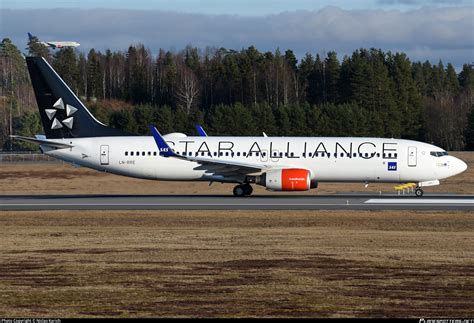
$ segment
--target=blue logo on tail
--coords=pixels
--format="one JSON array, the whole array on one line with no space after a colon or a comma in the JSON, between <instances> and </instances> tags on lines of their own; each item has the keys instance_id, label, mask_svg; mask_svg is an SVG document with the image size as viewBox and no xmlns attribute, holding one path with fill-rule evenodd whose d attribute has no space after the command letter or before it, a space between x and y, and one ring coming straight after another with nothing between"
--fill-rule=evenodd
<instances>
[{"instance_id":1,"label":"blue logo on tail","mask_svg":"<svg viewBox=\"0 0 474 323\"><path fill-rule=\"evenodd\" d=\"M397 171L397 162L388 162L388 171Z\"/></svg>"}]
</instances>

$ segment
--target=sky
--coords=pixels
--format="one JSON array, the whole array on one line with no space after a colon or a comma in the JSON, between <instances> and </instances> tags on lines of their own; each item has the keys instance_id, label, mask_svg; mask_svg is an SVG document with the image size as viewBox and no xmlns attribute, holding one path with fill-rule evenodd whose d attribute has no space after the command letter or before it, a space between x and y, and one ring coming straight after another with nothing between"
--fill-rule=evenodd
<instances>
[{"instance_id":1,"label":"sky","mask_svg":"<svg viewBox=\"0 0 474 323\"><path fill-rule=\"evenodd\" d=\"M31 32L42 40L72 40L81 43L80 50L87 52L92 47L99 49L126 50L130 44L143 43L155 53L161 48L180 50L188 44L202 48L207 46L231 48L237 50L253 45L262 51L293 49L299 58L308 52L324 54L334 49L341 58L359 48L373 47L392 52L403 51L414 61L451 62L458 68L474 61L474 0L362 0L354 1L332 0L173 0L109 0L105 1L87 0L0 0L0 38L9 37L22 49L27 45L26 33Z\"/></svg>"},{"instance_id":2,"label":"sky","mask_svg":"<svg viewBox=\"0 0 474 323\"><path fill-rule=\"evenodd\" d=\"M26 9L37 8L81 8L85 9L96 8L104 8L171 11L190 13L219 14L258 15L277 14L285 11L308 10L314 10L321 9L328 6L334 6L348 10L359 9L371 10L378 9L392 9L407 10L419 8L425 6L434 6L438 7L472 5L474 0L359 0L355 1L345 0L132 0L104 0L100 1L94 0L2 0L4 8Z\"/></svg>"}]
</instances>

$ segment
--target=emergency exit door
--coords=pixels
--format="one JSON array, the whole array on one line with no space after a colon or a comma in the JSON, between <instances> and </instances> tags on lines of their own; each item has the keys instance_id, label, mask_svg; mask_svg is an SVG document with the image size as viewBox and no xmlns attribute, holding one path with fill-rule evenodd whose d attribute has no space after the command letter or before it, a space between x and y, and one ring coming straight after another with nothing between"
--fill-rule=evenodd
<instances>
[{"instance_id":1,"label":"emergency exit door","mask_svg":"<svg viewBox=\"0 0 474 323\"><path fill-rule=\"evenodd\" d=\"M413 167L417 166L417 148L415 147L408 147L408 166Z\"/></svg>"},{"instance_id":2,"label":"emergency exit door","mask_svg":"<svg viewBox=\"0 0 474 323\"><path fill-rule=\"evenodd\" d=\"M101 145L100 152L100 161L101 165L108 165L109 163L109 146L107 145Z\"/></svg>"}]
</instances>

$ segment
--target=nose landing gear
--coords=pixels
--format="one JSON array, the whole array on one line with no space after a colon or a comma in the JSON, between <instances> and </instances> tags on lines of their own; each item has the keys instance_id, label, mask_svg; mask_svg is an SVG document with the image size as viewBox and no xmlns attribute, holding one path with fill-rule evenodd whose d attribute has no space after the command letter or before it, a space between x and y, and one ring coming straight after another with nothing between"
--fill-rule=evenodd
<instances>
[{"instance_id":1,"label":"nose landing gear","mask_svg":"<svg viewBox=\"0 0 474 323\"><path fill-rule=\"evenodd\" d=\"M234 196L238 197L249 196L252 194L253 190L252 186L250 184L246 183L247 184L238 185L234 187L233 192Z\"/></svg>"}]
</instances>

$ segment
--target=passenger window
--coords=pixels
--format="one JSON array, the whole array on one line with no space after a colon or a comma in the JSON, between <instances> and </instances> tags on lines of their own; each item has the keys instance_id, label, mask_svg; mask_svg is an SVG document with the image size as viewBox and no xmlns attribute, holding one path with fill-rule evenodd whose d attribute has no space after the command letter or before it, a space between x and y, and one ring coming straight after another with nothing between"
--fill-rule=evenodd
<instances>
[{"instance_id":1,"label":"passenger window","mask_svg":"<svg viewBox=\"0 0 474 323\"><path fill-rule=\"evenodd\" d=\"M229 152L226 152L225 156L229 156Z\"/></svg>"},{"instance_id":2,"label":"passenger window","mask_svg":"<svg viewBox=\"0 0 474 323\"><path fill-rule=\"evenodd\" d=\"M365 157L368 157L368 153L365 153Z\"/></svg>"},{"instance_id":3,"label":"passenger window","mask_svg":"<svg viewBox=\"0 0 474 323\"><path fill-rule=\"evenodd\" d=\"M353 157L357 157L357 153L353 153Z\"/></svg>"},{"instance_id":4,"label":"passenger window","mask_svg":"<svg viewBox=\"0 0 474 323\"><path fill-rule=\"evenodd\" d=\"M125 156L128 156L128 151L126 151L125 154Z\"/></svg>"},{"instance_id":5,"label":"passenger window","mask_svg":"<svg viewBox=\"0 0 474 323\"><path fill-rule=\"evenodd\" d=\"M240 152L237 152L237 156L240 156Z\"/></svg>"},{"instance_id":6,"label":"passenger window","mask_svg":"<svg viewBox=\"0 0 474 323\"><path fill-rule=\"evenodd\" d=\"M131 154L129 155L134 156L134 152L133 151L129 153Z\"/></svg>"},{"instance_id":7,"label":"passenger window","mask_svg":"<svg viewBox=\"0 0 474 323\"><path fill-rule=\"evenodd\" d=\"M151 156L151 152L149 150L148 155L149 156Z\"/></svg>"},{"instance_id":8,"label":"passenger window","mask_svg":"<svg viewBox=\"0 0 474 323\"><path fill-rule=\"evenodd\" d=\"M215 153L212 155L217 156L217 152L213 152Z\"/></svg>"}]
</instances>

